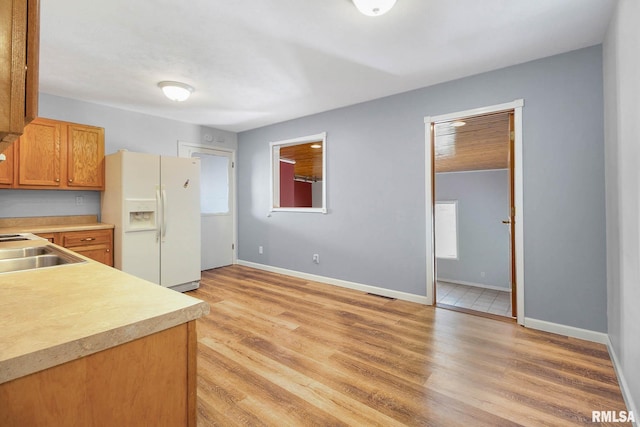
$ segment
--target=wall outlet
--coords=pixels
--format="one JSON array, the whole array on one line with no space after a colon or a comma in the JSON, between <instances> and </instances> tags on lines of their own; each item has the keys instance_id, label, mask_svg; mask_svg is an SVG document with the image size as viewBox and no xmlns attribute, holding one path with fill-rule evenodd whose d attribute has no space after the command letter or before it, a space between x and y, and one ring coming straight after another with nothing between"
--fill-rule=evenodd
<instances>
[{"instance_id":1,"label":"wall outlet","mask_svg":"<svg viewBox=\"0 0 640 427\"><path fill-rule=\"evenodd\" d=\"M485 272L481 272L480 275L480 276L484 278L485 276Z\"/></svg>"},{"instance_id":2,"label":"wall outlet","mask_svg":"<svg viewBox=\"0 0 640 427\"><path fill-rule=\"evenodd\" d=\"M320 262L319 258L319 254L313 254L313 255L312 259L314 263L319 264Z\"/></svg>"},{"instance_id":3,"label":"wall outlet","mask_svg":"<svg viewBox=\"0 0 640 427\"><path fill-rule=\"evenodd\" d=\"M84 201L84 200L83 196L76 196L75 199L76 205L81 206L79 205L83 205Z\"/></svg>"},{"instance_id":4,"label":"wall outlet","mask_svg":"<svg viewBox=\"0 0 640 427\"><path fill-rule=\"evenodd\" d=\"M263 252L263 246L259 246L258 248L258 252L259 254L263 254L264 250Z\"/></svg>"}]
</instances>

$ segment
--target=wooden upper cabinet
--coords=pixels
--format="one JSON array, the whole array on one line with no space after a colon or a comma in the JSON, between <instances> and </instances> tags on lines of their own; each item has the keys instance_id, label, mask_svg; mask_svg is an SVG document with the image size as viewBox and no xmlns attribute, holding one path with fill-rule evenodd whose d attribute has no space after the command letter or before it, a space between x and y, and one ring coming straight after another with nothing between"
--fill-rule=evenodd
<instances>
[{"instance_id":1,"label":"wooden upper cabinet","mask_svg":"<svg viewBox=\"0 0 640 427\"><path fill-rule=\"evenodd\" d=\"M61 122L45 119L37 119L25 128L23 135L19 140L17 165L18 173L17 186L59 187L63 185L62 179L66 172L62 167L66 165L61 161L66 155L65 147L61 140L63 130Z\"/></svg>"},{"instance_id":2,"label":"wooden upper cabinet","mask_svg":"<svg viewBox=\"0 0 640 427\"><path fill-rule=\"evenodd\" d=\"M39 14L39 0L0 0L0 152L4 152L23 132L25 126L37 116L38 102Z\"/></svg>"},{"instance_id":3,"label":"wooden upper cabinet","mask_svg":"<svg viewBox=\"0 0 640 427\"><path fill-rule=\"evenodd\" d=\"M13 144L4 150L5 160L0 162L0 188L9 188L13 185L14 179L13 175L14 173L14 149Z\"/></svg>"},{"instance_id":4,"label":"wooden upper cabinet","mask_svg":"<svg viewBox=\"0 0 640 427\"><path fill-rule=\"evenodd\" d=\"M67 128L68 152L68 173L67 184L69 187L98 188L103 188L104 184L104 129L102 128L73 124L69 124Z\"/></svg>"},{"instance_id":5,"label":"wooden upper cabinet","mask_svg":"<svg viewBox=\"0 0 640 427\"><path fill-rule=\"evenodd\" d=\"M77 124L42 118L37 118L25 128L24 133L15 144L14 177L13 188L85 190L104 190L104 128Z\"/></svg>"}]
</instances>

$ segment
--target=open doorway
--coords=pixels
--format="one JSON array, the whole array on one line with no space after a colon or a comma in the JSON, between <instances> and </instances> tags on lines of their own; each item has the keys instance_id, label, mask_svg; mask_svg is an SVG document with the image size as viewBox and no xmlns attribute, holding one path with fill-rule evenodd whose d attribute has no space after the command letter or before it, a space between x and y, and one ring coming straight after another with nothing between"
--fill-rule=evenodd
<instances>
[{"instance_id":1,"label":"open doorway","mask_svg":"<svg viewBox=\"0 0 640 427\"><path fill-rule=\"evenodd\" d=\"M504 111L489 114L436 122L434 158L436 285L436 305L449 308L470 310L505 317L512 317L514 311L511 302L511 288L510 207L511 183L510 164L510 135L509 124L513 111Z\"/></svg>"},{"instance_id":2,"label":"open doorway","mask_svg":"<svg viewBox=\"0 0 640 427\"><path fill-rule=\"evenodd\" d=\"M524 317L523 297L522 234L521 212L522 192L521 157L521 131L517 128L521 121L521 109L523 104L521 100L511 103L439 116L426 118L427 144L427 239L428 243L427 272L427 299L438 305L463 311L476 312L516 319L522 324Z\"/></svg>"}]
</instances>

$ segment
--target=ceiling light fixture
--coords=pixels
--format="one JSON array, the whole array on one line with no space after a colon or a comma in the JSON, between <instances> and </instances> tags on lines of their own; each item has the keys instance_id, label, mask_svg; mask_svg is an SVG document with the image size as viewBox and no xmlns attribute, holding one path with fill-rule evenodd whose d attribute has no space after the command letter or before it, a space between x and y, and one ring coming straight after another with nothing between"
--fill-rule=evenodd
<instances>
[{"instance_id":1,"label":"ceiling light fixture","mask_svg":"<svg viewBox=\"0 0 640 427\"><path fill-rule=\"evenodd\" d=\"M322 146L321 144L317 143L310 145L310 148L317 149L321 148Z\"/></svg>"},{"instance_id":2,"label":"ceiling light fixture","mask_svg":"<svg viewBox=\"0 0 640 427\"><path fill-rule=\"evenodd\" d=\"M466 122L459 120L453 122L450 124L454 127L461 127L466 125Z\"/></svg>"},{"instance_id":3,"label":"ceiling light fixture","mask_svg":"<svg viewBox=\"0 0 640 427\"><path fill-rule=\"evenodd\" d=\"M384 14L388 12L395 4L397 0L353 0L354 4L361 13L368 16L379 16Z\"/></svg>"},{"instance_id":4,"label":"ceiling light fixture","mask_svg":"<svg viewBox=\"0 0 640 427\"><path fill-rule=\"evenodd\" d=\"M183 83L172 81L163 81L158 83L158 85L162 90L166 97L173 101L180 102L187 100L191 94L194 90L193 87Z\"/></svg>"}]
</instances>

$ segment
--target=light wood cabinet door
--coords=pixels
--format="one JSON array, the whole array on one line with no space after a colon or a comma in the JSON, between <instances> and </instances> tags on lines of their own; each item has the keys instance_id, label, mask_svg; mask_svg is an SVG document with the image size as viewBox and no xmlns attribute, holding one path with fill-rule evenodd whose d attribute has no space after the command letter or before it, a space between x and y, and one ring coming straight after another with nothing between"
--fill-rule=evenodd
<instances>
[{"instance_id":1,"label":"light wood cabinet door","mask_svg":"<svg viewBox=\"0 0 640 427\"><path fill-rule=\"evenodd\" d=\"M13 185L7 185L0 181L0 187L40 189L93 190L104 190L104 128L78 124L43 118L37 118L25 128L24 133L15 144L13 168L16 170Z\"/></svg>"},{"instance_id":2,"label":"light wood cabinet door","mask_svg":"<svg viewBox=\"0 0 640 427\"><path fill-rule=\"evenodd\" d=\"M113 266L113 257L111 249L105 245L93 245L95 246L77 247L72 248L73 251L93 260L109 266Z\"/></svg>"},{"instance_id":3,"label":"light wood cabinet door","mask_svg":"<svg viewBox=\"0 0 640 427\"><path fill-rule=\"evenodd\" d=\"M9 146L3 153L6 159L0 163L0 188L8 188L12 186L13 182L14 160L14 150L13 146Z\"/></svg>"},{"instance_id":4,"label":"light wood cabinet door","mask_svg":"<svg viewBox=\"0 0 640 427\"><path fill-rule=\"evenodd\" d=\"M68 160L67 167L68 173L67 182L67 186L72 187L81 187L84 189L104 189L104 128L73 124L67 125L67 140Z\"/></svg>"},{"instance_id":5,"label":"light wood cabinet door","mask_svg":"<svg viewBox=\"0 0 640 427\"><path fill-rule=\"evenodd\" d=\"M47 119L36 118L29 126L25 127L24 132L17 143L18 159L17 163L18 173L17 187L28 187L32 186L61 188L61 182L66 173L65 167L66 163L61 160L66 157L66 146L62 142L63 126L61 122Z\"/></svg>"},{"instance_id":6,"label":"light wood cabinet door","mask_svg":"<svg viewBox=\"0 0 640 427\"><path fill-rule=\"evenodd\" d=\"M0 152L5 151L22 133L25 126L37 116L38 98L39 16L39 0L1 0L0 5Z\"/></svg>"}]
</instances>

